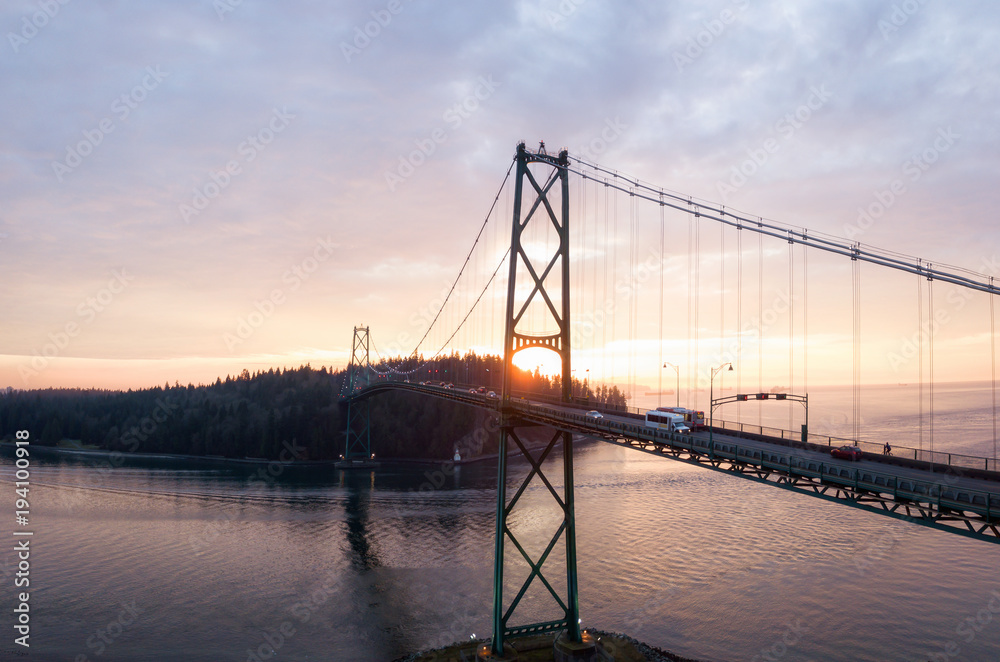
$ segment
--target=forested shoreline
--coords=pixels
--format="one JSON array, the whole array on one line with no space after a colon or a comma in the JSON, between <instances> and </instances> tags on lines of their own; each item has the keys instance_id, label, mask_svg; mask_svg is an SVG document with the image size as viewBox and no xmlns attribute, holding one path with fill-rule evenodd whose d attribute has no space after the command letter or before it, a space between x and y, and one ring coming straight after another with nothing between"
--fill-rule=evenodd
<instances>
[{"instance_id":1,"label":"forested shoreline","mask_svg":"<svg viewBox=\"0 0 1000 662\"><path fill-rule=\"evenodd\" d=\"M348 372L304 365L296 369L274 369L226 377L208 385L166 385L137 390L57 389L0 391L0 439L11 441L16 430L29 430L33 444L55 446L68 441L86 447L126 453L158 453L235 458L277 459L286 442L303 448L301 460L335 460L343 451L344 411L339 402ZM496 452L496 428L488 412L453 402L406 392L390 392L371 398L371 442L381 457L449 459L458 446L465 457ZM489 386L491 374L499 378L502 362L499 357L470 355L444 357L428 364L413 358L414 366L373 364L373 372L406 373L411 382L439 376L461 383ZM513 380L516 389L542 396L557 397L561 391L560 381L518 369ZM616 387L591 390L587 384L574 384L575 393L596 403L624 406L625 398Z\"/></svg>"}]
</instances>

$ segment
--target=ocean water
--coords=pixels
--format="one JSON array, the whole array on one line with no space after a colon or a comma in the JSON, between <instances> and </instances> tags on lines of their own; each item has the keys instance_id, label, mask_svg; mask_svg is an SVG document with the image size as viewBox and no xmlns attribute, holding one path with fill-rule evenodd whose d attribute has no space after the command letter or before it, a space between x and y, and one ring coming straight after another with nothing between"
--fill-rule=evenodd
<instances>
[{"instance_id":1,"label":"ocean water","mask_svg":"<svg viewBox=\"0 0 1000 662\"><path fill-rule=\"evenodd\" d=\"M5 584L0 659L63 660L391 660L412 651L489 634L495 501L495 464L383 465L374 471L355 472L277 465L267 467L134 458L117 467L100 457L73 457L31 456L30 658L14 642L16 552L11 541L0 553ZM583 625L624 632L681 655L706 660L963 660L1000 661L1000 546L908 524L721 473L597 442L578 444L575 456L581 614ZM513 510L513 529L533 558L545 550L559 517L546 488L536 480ZM512 623L553 617L551 597L536 583ZM505 570L508 600L529 570L512 553ZM559 570L565 552L559 543L550 556L547 574L557 591L566 583ZM3 456L3 488L14 511L13 457ZM530 465L517 458L508 467L512 486L529 473ZM544 466L558 490L561 462L554 456ZM958 421L977 405L969 395L958 396ZM875 412L867 419L892 429L893 411Z\"/></svg>"}]
</instances>

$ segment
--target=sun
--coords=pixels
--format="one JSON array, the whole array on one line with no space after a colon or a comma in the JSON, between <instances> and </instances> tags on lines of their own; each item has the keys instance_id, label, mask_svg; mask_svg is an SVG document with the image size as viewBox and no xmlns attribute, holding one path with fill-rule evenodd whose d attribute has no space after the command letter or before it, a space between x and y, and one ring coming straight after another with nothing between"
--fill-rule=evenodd
<instances>
[{"instance_id":1,"label":"sun","mask_svg":"<svg viewBox=\"0 0 1000 662\"><path fill-rule=\"evenodd\" d=\"M562 364L560 356L551 350L539 347L535 347L520 351L513 357L513 363L516 367L533 372L537 369L544 375L550 377L562 374Z\"/></svg>"}]
</instances>

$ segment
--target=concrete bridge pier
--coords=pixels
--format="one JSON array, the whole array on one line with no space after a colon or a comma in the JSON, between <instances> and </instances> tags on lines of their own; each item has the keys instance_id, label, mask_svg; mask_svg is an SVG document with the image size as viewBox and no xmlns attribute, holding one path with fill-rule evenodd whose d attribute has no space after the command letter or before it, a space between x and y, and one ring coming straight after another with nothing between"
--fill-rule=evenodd
<instances>
[{"instance_id":1,"label":"concrete bridge pier","mask_svg":"<svg viewBox=\"0 0 1000 662\"><path fill-rule=\"evenodd\" d=\"M477 649L476 662L517 662L519 659L517 651L508 643L503 644L503 654L495 654L489 644L484 644Z\"/></svg>"},{"instance_id":2,"label":"concrete bridge pier","mask_svg":"<svg viewBox=\"0 0 1000 662\"><path fill-rule=\"evenodd\" d=\"M580 636L580 641L574 641L568 636L568 632L561 633L556 639L553 645L554 657L554 662L598 662L604 658L600 655L599 645L593 634L583 631Z\"/></svg>"},{"instance_id":3,"label":"concrete bridge pier","mask_svg":"<svg viewBox=\"0 0 1000 662\"><path fill-rule=\"evenodd\" d=\"M562 631L553 640L551 634L542 637L540 642L538 637L515 640L527 658L530 654L539 655L535 652L550 648L554 662L602 662L610 658L602 652L602 648L594 635L586 631L582 632L580 641L573 641L568 631ZM502 654L494 653L490 644L483 644L477 649L476 662L518 662L521 654L509 643L504 643ZM536 656L529 659L538 659Z\"/></svg>"}]
</instances>

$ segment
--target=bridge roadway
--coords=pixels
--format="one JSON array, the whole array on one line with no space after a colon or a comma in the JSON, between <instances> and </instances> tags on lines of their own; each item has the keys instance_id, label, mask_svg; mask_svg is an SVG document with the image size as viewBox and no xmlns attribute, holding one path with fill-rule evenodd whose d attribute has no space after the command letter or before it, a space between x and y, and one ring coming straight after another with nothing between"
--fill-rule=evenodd
<instances>
[{"instance_id":1,"label":"bridge roadway","mask_svg":"<svg viewBox=\"0 0 1000 662\"><path fill-rule=\"evenodd\" d=\"M826 446L752 435L740 437L726 431L713 431L711 443L707 430L683 435L646 427L643 420L633 415L607 413L601 418L586 417L584 410L569 404L557 404L512 397L509 407L516 424L544 425L626 447L695 464L895 518L1000 544L1000 473L982 471L865 453L857 462L832 458ZM391 390L412 391L499 412L500 400L464 389L396 382L376 382L353 397L362 398Z\"/></svg>"}]
</instances>

